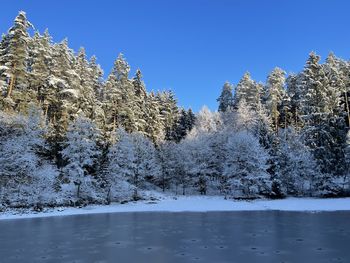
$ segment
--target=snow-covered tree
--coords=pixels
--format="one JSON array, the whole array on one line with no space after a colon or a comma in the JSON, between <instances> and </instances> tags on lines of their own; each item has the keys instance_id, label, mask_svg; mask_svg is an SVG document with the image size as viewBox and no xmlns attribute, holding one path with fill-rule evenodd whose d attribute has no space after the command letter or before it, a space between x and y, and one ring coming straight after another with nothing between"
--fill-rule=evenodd
<instances>
[{"instance_id":1,"label":"snow-covered tree","mask_svg":"<svg viewBox=\"0 0 350 263\"><path fill-rule=\"evenodd\" d=\"M280 113L282 103L285 92L284 88L285 82L285 72L281 69L276 67L270 74L268 77L267 81L265 94L264 94L266 102L266 106L270 115L272 119L274 128L276 132L278 132Z\"/></svg>"},{"instance_id":2,"label":"snow-covered tree","mask_svg":"<svg viewBox=\"0 0 350 263\"><path fill-rule=\"evenodd\" d=\"M302 78L304 82L304 90L302 94L302 106L304 125L302 132L303 137L306 143L311 149L323 173L341 173L342 167L344 162L343 160L342 145L344 144L345 134L344 129L340 127L344 126L341 119L336 118L333 112L331 100L334 100L329 96L333 89L332 85L329 85L329 79L323 65L319 64L320 57L313 53L311 53L302 74ZM342 135L337 132L334 135L334 130L342 131Z\"/></svg>"},{"instance_id":3,"label":"snow-covered tree","mask_svg":"<svg viewBox=\"0 0 350 263\"><path fill-rule=\"evenodd\" d=\"M288 75L286 79L286 86L287 94L290 99L290 103L289 112L291 116L291 122L295 128L300 128L302 123L300 118L301 112L301 95L303 87L302 77L301 74L295 74L293 73Z\"/></svg>"},{"instance_id":4,"label":"snow-covered tree","mask_svg":"<svg viewBox=\"0 0 350 263\"><path fill-rule=\"evenodd\" d=\"M290 128L280 132L280 139L279 150L277 159L278 163L277 175L276 178L281 181L287 195L312 195L313 186L319 174L319 170L316 162L309 148L305 146L299 134L298 135L294 129Z\"/></svg>"},{"instance_id":5,"label":"snow-covered tree","mask_svg":"<svg viewBox=\"0 0 350 263\"><path fill-rule=\"evenodd\" d=\"M262 87L263 86L258 83L257 83L253 80L252 80L249 72L246 72L243 76L242 78L237 85L235 90L234 99L234 105L238 105L242 98L243 100L244 98L249 107L255 108L257 106L261 99Z\"/></svg>"},{"instance_id":6,"label":"snow-covered tree","mask_svg":"<svg viewBox=\"0 0 350 263\"><path fill-rule=\"evenodd\" d=\"M176 188L175 191L177 191L177 188L179 183L176 179L175 173L176 171L176 162L178 161L176 158L176 154L174 150L176 149L175 143L170 141L166 141L159 145L159 148L157 152L157 156L159 161L161 170L160 171L154 179L155 183L161 187L163 192L171 187L172 183L174 183Z\"/></svg>"},{"instance_id":7,"label":"snow-covered tree","mask_svg":"<svg viewBox=\"0 0 350 263\"><path fill-rule=\"evenodd\" d=\"M113 135L115 138L114 142L109 149L107 156L108 164L106 171L107 183L109 184L109 188L107 196L107 199L113 199L117 197L120 192L129 193L131 187L127 181L132 182L130 178L134 178L135 163L135 159L136 159L134 150L133 143L131 136L123 129L119 127Z\"/></svg>"},{"instance_id":8,"label":"snow-covered tree","mask_svg":"<svg viewBox=\"0 0 350 263\"><path fill-rule=\"evenodd\" d=\"M38 108L32 105L29 109L28 116L0 113L0 173L0 202L7 203L14 206L22 206L33 205L39 203L46 203L54 202L52 198L54 190L53 186L57 173L56 169L42 158L46 148L44 137L46 131L42 113Z\"/></svg>"},{"instance_id":9,"label":"snow-covered tree","mask_svg":"<svg viewBox=\"0 0 350 263\"><path fill-rule=\"evenodd\" d=\"M18 15L15 19L14 24L9 30L8 33L3 40L1 53L0 58L0 65L6 67L8 71L7 75L10 79L8 88L6 96L9 100L15 87L19 86L26 87L27 70L28 48L30 39L27 30L31 25L27 20L25 12L20 11Z\"/></svg>"},{"instance_id":10,"label":"snow-covered tree","mask_svg":"<svg viewBox=\"0 0 350 263\"><path fill-rule=\"evenodd\" d=\"M146 110L145 111L146 104L146 100L147 94L146 90L145 85L142 79L142 74L140 70L138 69L133 79L132 80L132 84L134 88L135 98L134 96L135 102L135 110L134 108L135 114L136 126L136 130L141 133L146 134L146 125L147 125L145 120Z\"/></svg>"},{"instance_id":11,"label":"snow-covered tree","mask_svg":"<svg viewBox=\"0 0 350 263\"><path fill-rule=\"evenodd\" d=\"M168 140L174 140L175 133L174 128L179 119L179 111L175 97L174 93L170 91L166 91L164 92L158 92L156 96L157 101L160 112L160 117L164 128L163 128L165 132L165 139Z\"/></svg>"},{"instance_id":12,"label":"snow-covered tree","mask_svg":"<svg viewBox=\"0 0 350 263\"><path fill-rule=\"evenodd\" d=\"M252 108L247 104L245 99L243 97L239 102L237 106L237 110L235 113L234 121L233 126L234 124L234 130L240 131L245 130L250 131L252 132L257 124L257 121L256 114Z\"/></svg>"},{"instance_id":13,"label":"snow-covered tree","mask_svg":"<svg viewBox=\"0 0 350 263\"><path fill-rule=\"evenodd\" d=\"M221 122L222 122L219 114L215 112L211 112L207 106L203 106L199 113L197 114L196 119L195 125L192 130L191 133L193 137L196 134L207 133L211 133L215 132L219 130L221 126Z\"/></svg>"},{"instance_id":14,"label":"snow-covered tree","mask_svg":"<svg viewBox=\"0 0 350 263\"><path fill-rule=\"evenodd\" d=\"M82 197L91 197L94 191L93 188L94 187L92 174L97 159L100 155L101 151L97 145L97 141L99 137L99 132L95 125L90 120L83 116L79 116L76 120L69 125L63 149L61 153L67 163L63 170L64 177L65 177L76 186L76 196L78 199Z\"/></svg>"},{"instance_id":15,"label":"snow-covered tree","mask_svg":"<svg viewBox=\"0 0 350 263\"><path fill-rule=\"evenodd\" d=\"M133 186L134 198L139 198L139 189L144 186L145 180L151 181L155 178L159 177L160 169L155 149L151 141L139 133L130 134L121 128L116 131L117 140L115 144L110 148L108 156L109 164L108 170L109 174L109 178L113 178L111 182L112 185L120 181L125 180Z\"/></svg>"},{"instance_id":16,"label":"snow-covered tree","mask_svg":"<svg viewBox=\"0 0 350 263\"><path fill-rule=\"evenodd\" d=\"M207 160L209 148L207 143L202 144L204 141L202 136L197 136L189 135L185 140L181 141L181 149L182 159L181 159L184 170L184 174L182 178L183 192L185 191L185 188L190 188L194 187L200 194L206 194L208 189L208 181L209 177L207 172L208 166Z\"/></svg>"},{"instance_id":17,"label":"snow-covered tree","mask_svg":"<svg viewBox=\"0 0 350 263\"><path fill-rule=\"evenodd\" d=\"M249 197L261 194L268 194L271 190L271 185L270 176L267 172L268 165L267 164L268 154L260 145L258 140L253 135L246 131L242 131L237 133L236 133L229 137L226 147L226 159L224 166L223 174L227 179L231 186L232 194L235 195L240 192L244 195Z\"/></svg>"},{"instance_id":18,"label":"snow-covered tree","mask_svg":"<svg viewBox=\"0 0 350 263\"><path fill-rule=\"evenodd\" d=\"M142 180L153 181L155 178L159 177L160 169L159 163L157 159L156 152L154 145L151 140L145 137L139 133L133 133L132 136L133 143L135 154L135 167L133 181L134 186L138 188L138 187L142 186Z\"/></svg>"},{"instance_id":19,"label":"snow-covered tree","mask_svg":"<svg viewBox=\"0 0 350 263\"><path fill-rule=\"evenodd\" d=\"M145 133L154 143L158 144L162 141L163 141L165 137L165 133L162 118L160 111L160 107L157 99L153 92L152 92L147 96L145 104L145 123L146 121Z\"/></svg>"},{"instance_id":20,"label":"snow-covered tree","mask_svg":"<svg viewBox=\"0 0 350 263\"><path fill-rule=\"evenodd\" d=\"M220 95L218 99L217 100L219 103L218 111L220 112L224 112L228 109L233 108L233 96L232 92L233 88L233 85L228 82L225 82Z\"/></svg>"},{"instance_id":21,"label":"snow-covered tree","mask_svg":"<svg viewBox=\"0 0 350 263\"><path fill-rule=\"evenodd\" d=\"M1 121L4 126L2 133L7 133L2 135L0 156L1 164L1 174L4 176L12 176L20 178L24 178L31 175L36 169L39 164L40 160L38 153L45 145L43 134L44 133L42 119L38 110L34 108L32 108L28 118L21 116L12 116L4 114L1 117ZM10 123L6 122L10 121Z\"/></svg>"},{"instance_id":22,"label":"snow-covered tree","mask_svg":"<svg viewBox=\"0 0 350 263\"><path fill-rule=\"evenodd\" d=\"M174 131L173 138L174 142L179 142L186 137L187 134L191 131L194 126L196 121L196 117L190 108L187 112L184 108L180 110L180 115L179 119L177 123L175 123L173 130Z\"/></svg>"}]
</instances>

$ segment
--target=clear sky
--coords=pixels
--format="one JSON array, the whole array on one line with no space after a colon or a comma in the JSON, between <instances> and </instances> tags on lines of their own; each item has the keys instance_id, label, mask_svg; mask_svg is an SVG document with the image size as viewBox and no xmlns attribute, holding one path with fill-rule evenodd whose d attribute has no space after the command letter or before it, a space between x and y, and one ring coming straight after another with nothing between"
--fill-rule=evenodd
<instances>
[{"instance_id":1,"label":"clear sky","mask_svg":"<svg viewBox=\"0 0 350 263\"><path fill-rule=\"evenodd\" d=\"M191 107L197 112L203 104L216 111L217 106L216 100L225 81L237 83L246 70L250 71L256 81L265 81L267 75L276 65L289 72L296 72L301 70L310 51L314 50L324 58L331 51L345 59L349 59L350 47L350 1L346 0L135 0L131 1L101 0L61 0L57 1L37 0L13 0L2 1L0 15L0 32L7 32L19 10L26 11L28 19L42 32L47 27L56 43L67 36L71 48L77 51L80 46L84 46L89 56L95 54L104 71L108 74L119 51L123 53L131 66L133 75L137 68L141 69L148 90L170 89L174 91L181 106Z\"/></svg>"}]
</instances>

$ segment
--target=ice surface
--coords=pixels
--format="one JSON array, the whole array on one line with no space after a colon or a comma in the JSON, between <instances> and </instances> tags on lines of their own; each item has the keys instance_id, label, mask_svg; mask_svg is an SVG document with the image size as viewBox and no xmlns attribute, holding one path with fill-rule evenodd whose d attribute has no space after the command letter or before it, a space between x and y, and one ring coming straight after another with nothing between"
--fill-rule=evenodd
<instances>
[{"instance_id":1,"label":"ice surface","mask_svg":"<svg viewBox=\"0 0 350 263\"><path fill-rule=\"evenodd\" d=\"M128 263L132 262L173 263L201 262L206 263L256 262L263 263L300 262L315 262L319 263L328 262L349 262L350 254L349 246L350 238L349 211L325 212L321 213L266 211L239 211L231 212L191 213L193 212L175 213L162 212L152 213L124 213L84 215L63 217L39 218L20 220L0 220L0 248L1 262L109 262Z\"/></svg>"}]
</instances>

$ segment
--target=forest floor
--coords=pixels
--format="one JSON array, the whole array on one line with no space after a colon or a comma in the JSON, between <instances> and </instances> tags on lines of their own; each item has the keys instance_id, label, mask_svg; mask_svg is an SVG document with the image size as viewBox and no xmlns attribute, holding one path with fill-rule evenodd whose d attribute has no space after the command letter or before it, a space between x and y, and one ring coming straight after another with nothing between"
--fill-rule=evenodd
<instances>
[{"instance_id":1,"label":"forest floor","mask_svg":"<svg viewBox=\"0 0 350 263\"><path fill-rule=\"evenodd\" d=\"M220 196L157 196L158 200L154 201L149 200L145 201L129 202L125 204L113 203L109 205L90 205L80 208L74 207L46 208L41 212L35 212L31 210L17 210L13 209L4 212L0 212L0 220L7 219L33 218L42 217L77 215L105 213L138 212L199 212L222 211L263 211L268 210L291 211L307 211L311 212L328 211L350 211L350 198L329 198L325 199L311 198L290 198L275 200L262 199L249 201L226 199Z\"/></svg>"}]
</instances>

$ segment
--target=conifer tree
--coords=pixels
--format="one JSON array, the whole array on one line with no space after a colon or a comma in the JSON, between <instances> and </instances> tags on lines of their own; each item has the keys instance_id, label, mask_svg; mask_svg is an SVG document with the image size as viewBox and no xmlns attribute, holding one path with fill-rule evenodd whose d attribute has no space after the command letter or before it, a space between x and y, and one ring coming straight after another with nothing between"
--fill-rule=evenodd
<instances>
[{"instance_id":1,"label":"conifer tree","mask_svg":"<svg viewBox=\"0 0 350 263\"><path fill-rule=\"evenodd\" d=\"M218 111L220 112L224 112L228 109L232 108L233 106L233 93L232 95L233 86L229 82L225 82L220 95L218 99L217 100L219 103Z\"/></svg>"},{"instance_id":2,"label":"conifer tree","mask_svg":"<svg viewBox=\"0 0 350 263\"><path fill-rule=\"evenodd\" d=\"M153 142L157 144L164 140L165 136L164 125L160 111L158 101L153 92L152 92L147 96L145 106L146 104L145 119L146 125L145 132L148 138L150 138Z\"/></svg>"},{"instance_id":3,"label":"conifer tree","mask_svg":"<svg viewBox=\"0 0 350 263\"><path fill-rule=\"evenodd\" d=\"M339 160L341 160L342 152L339 147L342 147L332 134L332 126L338 126L338 122L333 113L329 95L332 88L329 84L329 80L326 74L324 65L319 64L320 57L311 52L302 75L303 82L305 83L304 90L302 94L302 103L303 119L305 123L302 132L303 137L308 146L310 147L323 173L341 173L341 163L339 166ZM341 137L345 139L345 134Z\"/></svg>"},{"instance_id":4,"label":"conifer tree","mask_svg":"<svg viewBox=\"0 0 350 263\"><path fill-rule=\"evenodd\" d=\"M146 126L145 116L146 114L145 110L147 94L144 82L142 80L142 74L140 70L138 69L133 79L132 78L132 82L134 89L134 94L135 106L134 111L136 123L136 130L141 133L145 134Z\"/></svg>"},{"instance_id":5,"label":"conifer tree","mask_svg":"<svg viewBox=\"0 0 350 263\"><path fill-rule=\"evenodd\" d=\"M8 87L6 93L6 99L4 102L6 107L14 107L17 102L17 100L21 101L21 93L17 94L14 94L13 98L11 98L13 93L16 88L23 89L28 87L27 74L28 50L30 39L27 29L32 25L27 20L25 12L20 11L14 21L14 25L10 28L7 35L3 38L1 46L0 57L0 66L5 67L6 71L6 76L9 77Z\"/></svg>"},{"instance_id":6,"label":"conifer tree","mask_svg":"<svg viewBox=\"0 0 350 263\"><path fill-rule=\"evenodd\" d=\"M345 174L346 178L346 181L348 181L348 188L350 188L350 157L350 131L347 132L346 142L345 153L346 169L347 173Z\"/></svg>"},{"instance_id":7,"label":"conifer tree","mask_svg":"<svg viewBox=\"0 0 350 263\"><path fill-rule=\"evenodd\" d=\"M277 158L278 168L276 178L280 180L285 190L287 195L311 195L313 190L313 186L316 181L316 179L319 175L319 170L316 162L309 148L305 146L299 134L291 128L290 128L280 132L280 140L278 156Z\"/></svg>"},{"instance_id":8,"label":"conifer tree","mask_svg":"<svg viewBox=\"0 0 350 263\"><path fill-rule=\"evenodd\" d=\"M181 109L180 112L180 116L178 121L173 129L174 132L173 139L175 142L179 142L186 137L187 134L191 131L195 124L196 118L196 117L190 108L187 112L185 109Z\"/></svg>"},{"instance_id":9,"label":"conifer tree","mask_svg":"<svg viewBox=\"0 0 350 263\"><path fill-rule=\"evenodd\" d=\"M274 129L277 134L278 131L279 123L279 119L281 114L280 112L285 92L284 88L285 82L285 72L279 68L276 67L270 74L268 77L267 82L265 94L266 107L272 119Z\"/></svg>"},{"instance_id":10,"label":"conifer tree","mask_svg":"<svg viewBox=\"0 0 350 263\"><path fill-rule=\"evenodd\" d=\"M246 102L250 107L255 108L261 100L262 86L251 79L250 73L246 72L243 76L242 78L237 85L235 90L234 99L234 103L236 106L239 104L240 100L244 98Z\"/></svg>"},{"instance_id":11,"label":"conifer tree","mask_svg":"<svg viewBox=\"0 0 350 263\"><path fill-rule=\"evenodd\" d=\"M302 115L301 110L301 95L303 87L301 79L301 74L295 74L293 73L288 76L286 80L286 84L287 94L290 99L290 107L291 122L295 128L299 129L302 125L301 117L300 116Z\"/></svg>"}]
</instances>

